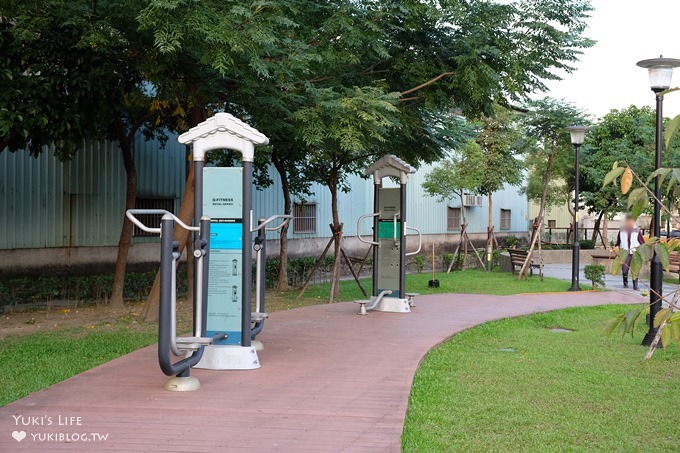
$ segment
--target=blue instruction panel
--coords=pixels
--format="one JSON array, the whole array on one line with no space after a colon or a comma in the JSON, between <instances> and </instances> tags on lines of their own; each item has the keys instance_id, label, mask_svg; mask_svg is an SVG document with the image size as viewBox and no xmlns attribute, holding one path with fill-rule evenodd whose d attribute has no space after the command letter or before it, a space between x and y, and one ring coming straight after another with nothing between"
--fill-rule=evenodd
<instances>
[{"instance_id":1,"label":"blue instruction panel","mask_svg":"<svg viewBox=\"0 0 680 453\"><path fill-rule=\"evenodd\" d=\"M211 217L210 240L210 248L208 278L206 325L206 336L212 336L218 333L228 333L228 338L215 343L239 345L242 339L242 277L243 273L242 258L243 243L242 230L242 168L209 167L204 169L204 215Z\"/></svg>"}]
</instances>

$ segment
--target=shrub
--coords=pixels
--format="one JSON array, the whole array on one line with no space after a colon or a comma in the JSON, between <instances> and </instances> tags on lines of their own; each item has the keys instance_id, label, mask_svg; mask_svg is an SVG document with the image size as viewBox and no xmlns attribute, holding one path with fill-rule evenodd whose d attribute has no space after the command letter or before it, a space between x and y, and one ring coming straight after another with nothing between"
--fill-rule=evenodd
<instances>
[{"instance_id":1,"label":"shrub","mask_svg":"<svg viewBox=\"0 0 680 453\"><path fill-rule=\"evenodd\" d=\"M426 260L424 256L422 255L416 255L414 258L413 262L415 266L418 273L422 273L424 269Z\"/></svg>"},{"instance_id":2,"label":"shrub","mask_svg":"<svg viewBox=\"0 0 680 453\"><path fill-rule=\"evenodd\" d=\"M512 248L516 247L519 244L520 240L516 236L510 235L505 237L505 243L507 247Z\"/></svg>"},{"instance_id":3,"label":"shrub","mask_svg":"<svg viewBox=\"0 0 680 453\"><path fill-rule=\"evenodd\" d=\"M451 253L445 253L441 255L442 265L443 263L444 270L447 270L453 259L453 254Z\"/></svg>"},{"instance_id":4,"label":"shrub","mask_svg":"<svg viewBox=\"0 0 680 453\"><path fill-rule=\"evenodd\" d=\"M605 272L605 267L602 265L596 264L585 266L584 271L586 278L591 281L592 286L593 290L596 286L605 286L604 278Z\"/></svg>"},{"instance_id":5,"label":"shrub","mask_svg":"<svg viewBox=\"0 0 680 453\"><path fill-rule=\"evenodd\" d=\"M582 249L587 250L591 250L595 248L595 245L593 241L591 240L584 239L579 241L580 247Z\"/></svg>"}]
</instances>

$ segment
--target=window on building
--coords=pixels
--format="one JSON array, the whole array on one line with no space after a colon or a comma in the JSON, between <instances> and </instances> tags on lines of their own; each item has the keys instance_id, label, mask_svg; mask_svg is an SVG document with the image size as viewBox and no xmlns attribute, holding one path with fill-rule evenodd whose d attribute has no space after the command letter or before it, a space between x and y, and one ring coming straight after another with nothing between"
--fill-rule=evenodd
<instances>
[{"instance_id":1,"label":"window on building","mask_svg":"<svg viewBox=\"0 0 680 453\"><path fill-rule=\"evenodd\" d=\"M507 209L501 209L500 212L500 226L501 230L507 230L511 229L511 210Z\"/></svg>"},{"instance_id":2,"label":"window on building","mask_svg":"<svg viewBox=\"0 0 680 453\"><path fill-rule=\"evenodd\" d=\"M452 231L460 230L461 226L461 208L447 207L447 230Z\"/></svg>"},{"instance_id":3,"label":"window on building","mask_svg":"<svg viewBox=\"0 0 680 453\"><path fill-rule=\"evenodd\" d=\"M293 233L316 233L317 227L317 205L314 203L295 203L293 211L294 218L293 221Z\"/></svg>"},{"instance_id":4,"label":"window on building","mask_svg":"<svg viewBox=\"0 0 680 453\"><path fill-rule=\"evenodd\" d=\"M553 229L556 228L556 220L548 220L548 227L549 229Z\"/></svg>"},{"instance_id":5,"label":"window on building","mask_svg":"<svg viewBox=\"0 0 680 453\"><path fill-rule=\"evenodd\" d=\"M135 204L135 209L162 209L174 213L175 207L175 198L137 198ZM153 227L159 227L161 223L162 214L144 214L135 216L145 225ZM158 235L154 233L149 233L142 230L136 226L133 226L133 237L157 237Z\"/></svg>"}]
</instances>

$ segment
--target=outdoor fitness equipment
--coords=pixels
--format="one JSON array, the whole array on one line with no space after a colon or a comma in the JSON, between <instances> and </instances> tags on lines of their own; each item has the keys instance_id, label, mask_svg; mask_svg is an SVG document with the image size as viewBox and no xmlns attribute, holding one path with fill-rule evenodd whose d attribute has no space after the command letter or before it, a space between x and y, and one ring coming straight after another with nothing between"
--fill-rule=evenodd
<instances>
[{"instance_id":1,"label":"outdoor fitness equipment","mask_svg":"<svg viewBox=\"0 0 680 453\"><path fill-rule=\"evenodd\" d=\"M354 301L361 305L360 314L366 314L371 310L402 313L409 312L414 303L415 294L406 293L405 284L406 257L419 253L422 246L422 235L419 229L406 225L406 186L408 174L414 173L415 169L394 155L386 155L364 170L366 175L373 175L374 183L374 212L361 216L357 222L357 236L360 241L369 244L373 247L373 291L370 299ZM415 252L406 253L406 230L415 231L418 235L418 248ZM373 240L365 240L360 233L361 222L369 218L373 218ZM398 178L400 184L398 188L383 187L383 179L387 177Z\"/></svg>"},{"instance_id":2,"label":"outdoor fitness equipment","mask_svg":"<svg viewBox=\"0 0 680 453\"><path fill-rule=\"evenodd\" d=\"M167 211L158 209L132 209L125 212L126 216L138 227L144 231L161 236L160 268L159 338L158 345L158 356L160 367L165 374L173 377L166 382L165 389L173 391L187 391L200 389L200 382L190 374L190 369L200 361L206 346L225 338L226 333L216 333L210 337L204 337L200 326L202 317L201 304L195 305L198 310L194 312L195 328L194 337L176 337L176 276L177 262L180 256L179 243L173 240L174 223L185 229L197 233L199 237L194 255L199 273L196 274L197 279L202 279L203 264L207 257L209 242L210 221L209 217L201 217L199 226L189 226ZM148 227L137 216L152 216L161 215L161 227ZM173 364L170 356L171 352L176 356L187 355ZM202 294L198 293L196 298L200 298Z\"/></svg>"},{"instance_id":3,"label":"outdoor fitness equipment","mask_svg":"<svg viewBox=\"0 0 680 453\"><path fill-rule=\"evenodd\" d=\"M180 144L192 145L195 177L194 221L197 225L204 215L210 217L208 251L206 258L196 264L195 293L196 312L201 313L200 326L196 326L209 337L223 333L227 335L208 344L196 367L217 370L242 369L255 369L261 367L256 348L251 341L262 331L266 317L264 300L266 232L282 228L292 216L276 215L259 221L257 226L253 226L252 197L254 146L268 144L268 137L227 113L218 113L179 137ZM242 167L205 167L206 153L219 149L235 150L241 154ZM256 310L252 313L252 257L253 247L257 253L257 292ZM195 234L198 250L202 237ZM253 232L258 232L258 240L253 244ZM276 226L271 226L276 220L284 220Z\"/></svg>"},{"instance_id":4,"label":"outdoor fitness equipment","mask_svg":"<svg viewBox=\"0 0 680 453\"><path fill-rule=\"evenodd\" d=\"M161 235L159 330L158 358L161 369L167 376L174 376L164 385L167 390L186 391L200 389L200 382L189 374L191 367L215 369L254 369L260 366L256 350L251 342L262 330L266 319L264 293L264 276L266 253L266 231L273 231L284 226L292 216L274 216L259 221L257 227L252 227L252 169L255 145L268 144L267 137L229 114L219 113L178 137L181 143L193 145L195 187L194 194L194 226L187 225L166 210L133 209L126 212L127 217L142 230ZM195 271L193 337L176 337L176 267L180 257L179 244L172 239L175 223L194 234L194 267ZM237 168L205 168L206 153L217 149L228 149L240 152L244 166ZM254 247L257 252L257 293L256 312L251 314L252 286L252 232L258 232L258 237ZM155 216L161 215L160 228L146 226L137 216ZM267 225L282 217L283 222L273 227ZM185 357L173 363L170 354ZM204 176L208 183L204 186Z\"/></svg>"}]
</instances>

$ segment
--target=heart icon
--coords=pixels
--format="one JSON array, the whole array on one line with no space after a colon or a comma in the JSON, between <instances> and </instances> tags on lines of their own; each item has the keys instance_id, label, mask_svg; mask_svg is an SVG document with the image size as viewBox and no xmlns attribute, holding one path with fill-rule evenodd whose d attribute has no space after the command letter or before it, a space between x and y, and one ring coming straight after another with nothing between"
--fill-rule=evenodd
<instances>
[{"instance_id":1,"label":"heart icon","mask_svg":"<svg viewBox=\"0 0 680 453\"><path fill-rule=\"evenodd\" d=\"M17 442L21 442L27 435L25 431L14 431L12 432L12 436Z\"/></svg>"}]
</instances>

